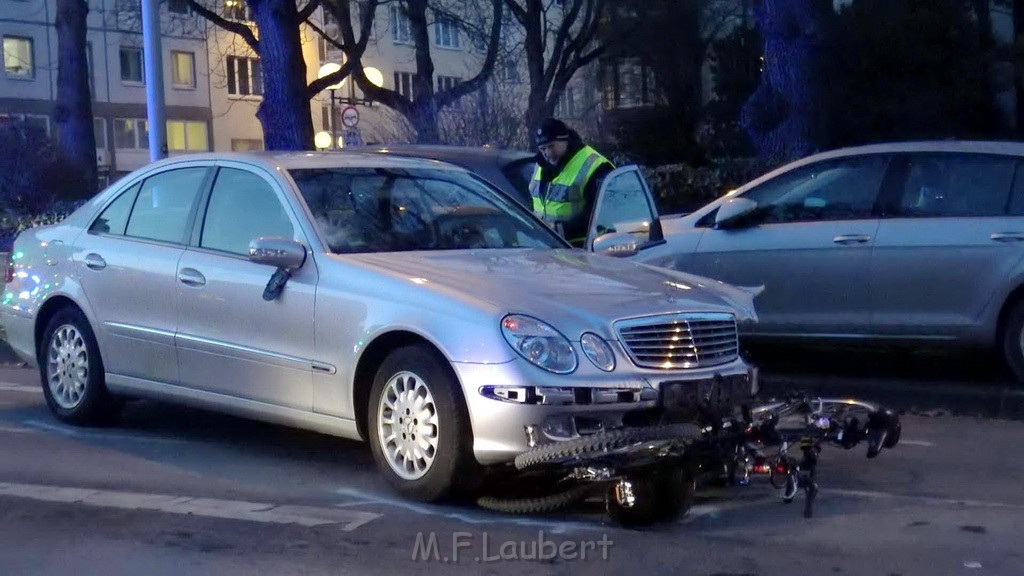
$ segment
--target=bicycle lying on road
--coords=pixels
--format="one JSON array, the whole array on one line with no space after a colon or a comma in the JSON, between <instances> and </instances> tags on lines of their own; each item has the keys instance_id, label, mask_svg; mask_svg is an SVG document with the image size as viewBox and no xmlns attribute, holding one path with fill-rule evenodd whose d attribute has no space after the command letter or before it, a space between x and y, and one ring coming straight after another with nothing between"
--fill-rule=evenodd
<instances>
[{"instance_id":1,"label":"bicycle lying on road","mask_svg":"<svg viewBox=\"0 0 1024 576\"><path fill-rule=\"evenodd\" d=\"M615 521L625 526L640 526L674 519L688 511L700 480L723 480L733 486L749 485L753 477L763 476L782 493L783 502L792 502L802 489L805 496L804 517L812 517L818 489L817 468L823 445L834 445L848 450L866 442L868 459L896 446L903 430L899 415L890 409L862 400L791 395L783 399L741 407L734 413L724 414L703 406L694 422L670 422L599 432L570 440L539 445L517 456L514 463L521 476L515 486L529 488L527 492L513 497L481 497L477 503L483 507L504 512L529 514L555 511L591 497L604 497L606 510ZM790 454L795 447L800 448L801 457Z\"/></svg>"}]
</instances>

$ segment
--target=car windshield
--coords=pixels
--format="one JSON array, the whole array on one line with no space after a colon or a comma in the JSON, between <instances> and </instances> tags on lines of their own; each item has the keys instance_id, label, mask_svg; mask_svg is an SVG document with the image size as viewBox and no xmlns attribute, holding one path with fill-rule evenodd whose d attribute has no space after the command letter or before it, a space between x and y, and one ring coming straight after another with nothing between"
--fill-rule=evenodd
<instances>
[{"instance_id":1,"label":"car windshield","mask_svg":"<svg viewBox=\"0 0 1024 576\"><path fill-rule=\"evenodd\" d=\"M561 238L514 202L470 174L452 170L389 168L304 168L288 170L311 211L321 234L333 253L345 253L469 249L540 248L568 248Z\"/></svg>"}]
</instances>

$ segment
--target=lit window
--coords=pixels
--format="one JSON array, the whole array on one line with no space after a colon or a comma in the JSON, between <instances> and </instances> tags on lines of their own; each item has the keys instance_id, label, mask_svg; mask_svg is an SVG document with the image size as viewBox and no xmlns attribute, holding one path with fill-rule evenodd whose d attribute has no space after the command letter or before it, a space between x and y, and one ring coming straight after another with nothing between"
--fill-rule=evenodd
<instances>
[{"instance_id":1,"label":"lit window","mask_svg":"<svg viewBox=\"0 0 1024 576\"><path fill-rule=\"evenodd\" d=\"M21 78L34 78L33 44L33 40L29 38L6 36L3 39L3 48L5 72L8 77Z\"/></svg>"},{"instance_id":2,"label":"lit window","mask_svg":"<svg viewBox=\"0 0 1024 576\"><path fill-rule=\"evenodd\" d=\"M172 83L175 88L195 88L195 58L193 53L189 52L171 51L172 67Z\"/></svg>"},{"instance_id":3,"label":"lit window","mask_svg":"<svg viewBox=\"0 0 1024 576\"><path fill-rule=\"evenodd\" d=\"M224 7L223 12L226 19L244 22L250 22L253 20L251 11L246 0L224 0Z\"/></svg>"},{"instance_id":4,"label":"lit window","mask_svg":"<svg viewBox=\"0 0 1024 576\"><path fill-rule=\"evenodd\" d=\"M148 140L149 136L148 129L148 121L143 119L129 119L119 118L114 120L114 145L116 149L143 149L148 150L149 146Z\"/></svg>"},{"instance_id":5,"label":"lit window","mask_svg":"<svg viewBox=\"0 0 1024 576\"><path fill-rule=\"evenodd\" d=\"M167 122L167 136L168 150L178 152L196 152L209 150L207 123L202 121L189 121L173 120Z\"/></svg>"}]
</instances>

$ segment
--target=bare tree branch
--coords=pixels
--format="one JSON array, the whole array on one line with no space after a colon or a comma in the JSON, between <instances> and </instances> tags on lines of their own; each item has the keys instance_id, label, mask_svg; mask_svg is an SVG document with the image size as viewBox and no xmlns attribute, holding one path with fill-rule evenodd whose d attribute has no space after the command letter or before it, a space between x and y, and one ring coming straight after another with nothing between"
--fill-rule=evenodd
<instances>
[{"instance_id":1,"label":"bare tree branch","mask_svg":"<svg viewBox=\"0 0 1024 576\"><path fill-rule=\"evenodd\" d=\"M215 12L210 10L201 4L196 0L188 0L190 7L200 15L219 27L227 31L237 34L255 51L259 52L259 42L252 30L244 24L226 19Z\"/></svg>"},{"instance_id":2,"label":"bare tree branch","mask_svg":"<svg viewBox=\"0 0 1024 576\"><path fill-rule=\"evenodd\" d=\"M309 19L315 11L322 4L322 0L309 0L306 6L300 10L298 16L300 21L305 21Z\"/></svg>"}]
</instances>

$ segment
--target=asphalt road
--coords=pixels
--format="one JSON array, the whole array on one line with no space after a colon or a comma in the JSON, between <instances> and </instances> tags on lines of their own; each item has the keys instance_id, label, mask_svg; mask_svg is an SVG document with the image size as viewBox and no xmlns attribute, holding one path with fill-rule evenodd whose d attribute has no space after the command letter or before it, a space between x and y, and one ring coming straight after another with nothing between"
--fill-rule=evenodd
<instances>
[{"instance_id":1,"label":"asphalt road","mask_svg":"<svg viewBox=\"0 0 1024 576\"><path fill-rule=\"evenodd\" d=\"M47 411L33 372L9 368L0 372L0 574L8 575L353 574L692 574L708 576L796 574L937 575L941 574L1024 574L1024 553L1018 533L1024 524L1024 466L1019 456L1024 422L951 416L905 416L902 445L872 461L861 450L825 449L820 476L821 492L815 518L803 519L799 502L787 506L767 484L705 491L688 517L639 532L612 525L595 503L548 516L509 516L466 505L429 506L410 503L393 496L376 472L367 448L359 443L150 402L134 402L114 428L80 429L58 424Z\"/></svg>"}]
</instances>

